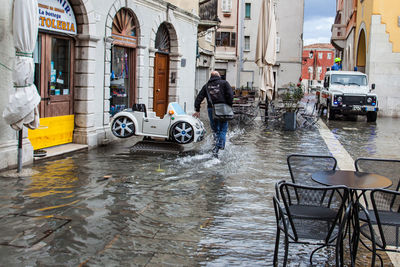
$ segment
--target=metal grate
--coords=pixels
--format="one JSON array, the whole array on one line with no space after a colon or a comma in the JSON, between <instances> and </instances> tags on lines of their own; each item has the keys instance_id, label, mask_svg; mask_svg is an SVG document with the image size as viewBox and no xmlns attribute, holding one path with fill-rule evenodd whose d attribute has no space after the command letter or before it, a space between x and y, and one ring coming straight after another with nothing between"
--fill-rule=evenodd
<instances>
[{"instance_id":1,"label":"metal grate","mask_svg":"<svg viewBox=\"0 0 400 267\"><path fill-rule=\"evenodd\" d=\"M343 104L361 105L364 105L366 103L365 98L365 96L345 96L347 95L343 96Z\"/></svg>"}]
</instances>

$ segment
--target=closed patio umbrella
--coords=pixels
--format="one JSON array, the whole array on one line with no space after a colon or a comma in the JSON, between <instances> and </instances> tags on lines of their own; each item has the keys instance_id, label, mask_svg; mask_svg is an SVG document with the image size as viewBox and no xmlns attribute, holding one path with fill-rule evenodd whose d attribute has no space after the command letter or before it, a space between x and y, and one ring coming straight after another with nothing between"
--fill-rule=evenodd
<instances>
[{"instance_id":1,"label":"closed patio umbrella","mask_svg":"<svg viewBox=\"0 0 400 267\"><path fill-rule=\"evenodd\" d=\"M16 51L16 56L14 64L13 77L14 88L11 91L8 104L3 113L3 117L8 124L14 129L18 131L18 172L20 172L22 163L22 133L23 125L31 129L36 129L39 125L39 115L37 107L41 99L33 82L34 76L34 69L33 54L38 32L38 7L37 0L15 0L14 4L13 23L13 30L14 44Z\"/></svg>"},{"instance_id":2,"label":"closed patio umbrella","mask_svg":"<svg viewBox=\"0 0 400 267\"><path fill-rule=\"evenodd\" d=\"M260 90L266 93L269 100L273 100L272 99L274 88L273 66L276 61L276 25L275 16L273 8L272 0L263 0L261 8L260 13L258 28L256 49L255 62L257 66L261 68L260 85Z\"/></svg>"}]
</instances>

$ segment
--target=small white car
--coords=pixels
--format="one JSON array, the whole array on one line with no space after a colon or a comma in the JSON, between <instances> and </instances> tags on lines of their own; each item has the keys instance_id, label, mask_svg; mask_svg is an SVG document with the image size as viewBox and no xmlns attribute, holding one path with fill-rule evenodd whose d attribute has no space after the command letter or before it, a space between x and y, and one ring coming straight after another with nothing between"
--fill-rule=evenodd
<instances>
[{"instance_id":1,"label":"small white car","mask_svg":"<svg viewBox=\"0 0 400 267\"><path fill-rule=\"evenodd\" d=\"M144 104L134 104L133 109L126 109L114 115L111 126L112 133L119 138L127 138L134 135L150 137L163 138L181 144L187 144L193 142L198 142L202 140L206 132L204 125L199 119L189 115L187 115L180 105L176 102L172 102L168 106L167 112L162 119L156 116L155 112L147 112Z\"/></svg>"}]
</instances>

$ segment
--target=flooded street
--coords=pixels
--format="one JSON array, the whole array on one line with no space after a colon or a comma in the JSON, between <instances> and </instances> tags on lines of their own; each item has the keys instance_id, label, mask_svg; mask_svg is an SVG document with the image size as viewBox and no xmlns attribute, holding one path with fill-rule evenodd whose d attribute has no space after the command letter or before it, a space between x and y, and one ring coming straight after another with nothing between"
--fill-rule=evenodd
<instances>
[{"instance_id":1,"label":"flooded street","mask_svg":"<svg viewBox=\"0 0 400 267\"><path fill-rule=\"evenodd\" d=\"M0 223L0 266L48 266L57 264L65 266L232 266L272 266L276 224L272 202L275 183L282 179L290 180L286 162L287 155L293 153L330 154L317 129L300 129L291 133L269 128L259 121L250 127L230 129L226 150L221 151L219 159L212 158L210 151L212 147L210 135L190 151L179 154L138 155L129 153L129 148L135 143L133 139L58 159L39 162L32 166L33 175L19 179L0 177L1 198ZM380 125L386 125L384 120L379 120L375 131L363 121L356 126L345 126L344 122L330 122L329 126L346 146L351 146L356 137L365 144L352 151L352 155L364 155L366 151L376 151L372 155L378 155L380 150L376 145L378 141L384 143L385 136L380 136ZM293 244L289 258L295 266L308 266L309 249ZM335 254L331 251L322 250L314 256L315 265L324 265ZM345 127L358 127L347 136ZM385 134L391 134L385 129Z\"/></svg>"},{"instance_id":2,"label":"flooded street","mask_svg":"<svg viewBox=\"0 0 400 267\"><path fill-rule=\"evenodd\" d=\"M359 115L357 121L344 120L344 118L339 118L338 120L330 121L326 124L335 136L346 149L354 159L361 157L394 158L399 158L400 144L400 137L399 133L400 125L400 119L396 118L383 118L379 117L375 123L367 123L365 118Z\"/></svg>"}]
</instances>

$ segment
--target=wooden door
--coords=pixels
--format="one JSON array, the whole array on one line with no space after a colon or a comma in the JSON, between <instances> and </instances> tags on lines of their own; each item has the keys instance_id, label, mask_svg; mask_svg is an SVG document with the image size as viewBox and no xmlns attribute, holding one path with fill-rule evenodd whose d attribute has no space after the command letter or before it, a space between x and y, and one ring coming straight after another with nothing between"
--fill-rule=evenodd
<instances>
[{"instance_id":1,"label":"wooden door","mask_svg":"<svg viewBox=\"0 0 400 267\"><path fill-rule=\"evenodd\" d=\"M40 117L42 118L69 115L73 114L73 58L72 39L48 34L40 34L39 37L41 41L41 62L40 71L43 75L40 75L40 85L38 88L41 96L40 111Z\"/></svg>"},{"instance_id":2,"label":"wooden door","mask_svg":"<svg viewBox=\"0 0 400 267\"><path fill-rule=\"evenodd\" d=\"M155 114L161 118L166 114L168 103L168 85L169 63L169 57L167 54L157 53L155 54L154 71L154 90L153 94L154 98L153 103L153 111L157 113Z\"/></svg>"}]
</instances>

